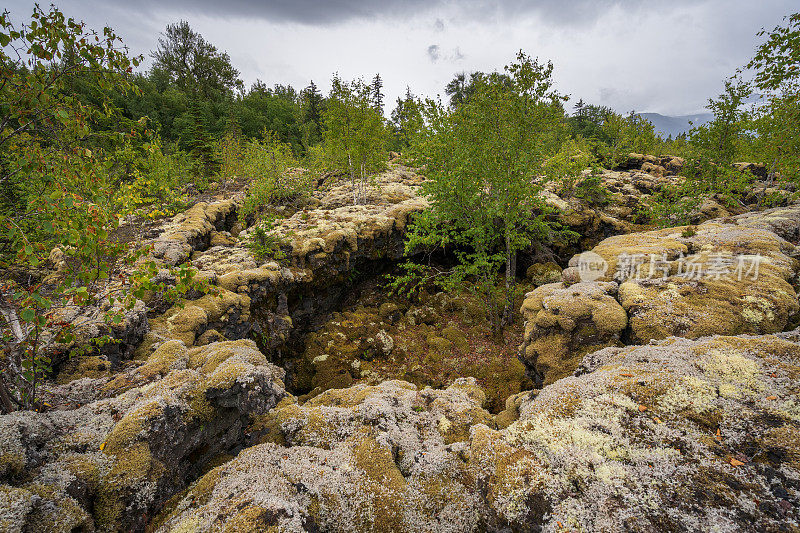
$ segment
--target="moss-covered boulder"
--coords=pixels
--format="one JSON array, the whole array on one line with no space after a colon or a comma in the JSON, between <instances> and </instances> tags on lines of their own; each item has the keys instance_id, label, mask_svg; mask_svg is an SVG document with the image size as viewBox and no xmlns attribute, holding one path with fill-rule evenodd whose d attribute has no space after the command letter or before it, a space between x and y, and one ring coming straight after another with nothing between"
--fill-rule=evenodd
<instances>
[{"instance_id":1,"label":"moss-covered boulder","mask_svg":"<svg viewBox=\"0 0 800 533\"><path fill-rule=\"evenodd\" d=\"M627 313L615 298L618 287L615 282L583 282L566 287L562 282L544 285L527 294L521 309L526 324L523 343L520 349L520 358L537 381L549 384L574 372L584 355L604 347L620 344L620 337L627 324Z\"/></svg>"},{"instance_id":2,"label":"moss-covered boulder","mask_svg":"<svg viewBox=\"0 0 800 533\"><path fill-rule=\"evenodd\" d=\"M161 531L177 531L187 527L196 531L210 531L235 522L246 530L271 527L277 530L386 531L470 531L482 527L481 495L472 488L465 461L471 426L478 424L493 424L491 416L479 406L484 396L473 380L460 380L446 390L418 389L409 383L393 380L374 387L358 385L349 389L328 391L300 406L288 400L259 420L254 429L270 427L275 433L264 435L266 443L248 448L235 459L202 478L160 518Z\"/></svg>"},{"instance_id":3,"label":"moss-covered boulder","mask_svg":"<svg viewBox=\"0 0 800 533\"><path fill-rule=\"evenodd\" d=\"M800 466L794 449L800 427L796 409L799 397L794 377L800 372L800 346L777 336L743 337L716 336L696 341L672 338L650 346L605 349L587 356L576 377L565 378L520 401L520 418L505 430L473 429L472 458L480 465L481 479L497 489L493 505L497 512L520 527L546 510L543 527L575 530L690 531L712 528L734 531L777 531L798 521Z\"/></svg>"},{"instance_id":4,"label":"moss-covered boulder","mask_svg":"<svg viewBox=\"0 0 800 533\"><path fill-rule=\"evenodd\" d=\"M199 475L214 457L234 450L244 439L243 428L257 415L266 413L284 396L283 371L268 362L252 341L222 342L191 350L175 339L160 346L144 364L109 378L84 378L52 390L52 400L59 409L47 413L21 412L0 416L0 522L10 531L124 531L142 529L150 516L175 492ZM99 400L77 407L71 404L78 388L90 389Z\"/></svg>"},{"instance_id":5,"label":"moss-covered boulder","mask_svg":"<svg viewBox=\"0 0 800 533\"><path fill-rule=\"evenodd\" d=\"M526 278L537 287L543 285L557 282L561 280L562 270L558 264L553 262L549 262L545 263L536 263L527 268L526 273Z\"/></svg>"},{"instance_id":6,"label":"moss-covered boulder","mask_svg":"<svg viewBox=\"0 0 800 533\"><path fill-rule=\"evenodd\" d=\"M682 227L614 237L601 242L593 251L608 262L607 279L616 278L620 283L618 299L629 315L632 343L645 343L652 339L662 339L672 335L694 338L713 334L770 333L782 331L794 321L799 309L797 292L791 283L798 271L798 261L792 257L796 247L771 231L755 227L758 219L754 217L750 221L751 226L709 222L690 228Z\"/></svg>"}]
</instances>

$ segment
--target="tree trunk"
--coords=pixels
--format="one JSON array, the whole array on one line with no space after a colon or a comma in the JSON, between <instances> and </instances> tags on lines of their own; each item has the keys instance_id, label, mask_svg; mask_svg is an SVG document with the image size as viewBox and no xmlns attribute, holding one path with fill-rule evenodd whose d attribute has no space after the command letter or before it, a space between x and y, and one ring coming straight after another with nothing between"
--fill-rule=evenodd
<instances>
[{"instance_id":1,"label":"tree trunk","mask_svg":"<svg viewBox=\"0 0 800 533\"><path fill-rule=\"evenodd\" d=\"M516 262L517 254L511 250L510 234L506 234L506 261L505 284L505 304L503 312L503 318L502 322L504 326L509 325L513 322L513 292L515 284L516 270Z\"/></svg>"},{"instance_id":2,"label":"tree trunk","mask_svg":"<svg viewBox=\"0 0 800 533\"><path fill-rule=\"evenodd\" d=\"M13 404L11 401L9 393L5 382L3 379L2 375L0 375L0 405L2 405L3 411L6 413L12 413L15 409Z\"/></svg>"},{"instance_id":3,"label":"tree trunk","mask_svg":"<svg viewBox=\"0 0 800 533\"><path fill-rule=\"evenodd\" d=\"M348 152L348 159L351 184L353 191L353 204L357 206L357 193L354 173L353 170L352 157Z\"/></svg>"}]
</instances>

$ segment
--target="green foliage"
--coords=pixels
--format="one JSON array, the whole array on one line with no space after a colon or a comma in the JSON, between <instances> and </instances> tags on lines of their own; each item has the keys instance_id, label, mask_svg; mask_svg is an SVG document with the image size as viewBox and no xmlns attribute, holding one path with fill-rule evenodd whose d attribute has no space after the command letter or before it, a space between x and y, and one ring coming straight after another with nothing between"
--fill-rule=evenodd
<instances>
[{"instance_id":1,"label":"green foliage","mask_svg":"<svg viewBox=\"0 0 800 533\"><path fill-rule=\"evenodd\" d=\"M450 277L451 272L435 268L435 267L418 263L413 261L407 261L398 265L398 269L399 273L395 274L386 275L386 284L390 295L395 295L412 300L417 300L423 291L433 292L444 287L446 280Z\"/></svg>"},{"instance_id":2,"label":"green foliage","mask_svg":"<svg viewBox=\"0 0 800 533\"><path fill-rule=\"evenodd\" d=\"M373 79L370 85L370 94L372 102L372 106L381 117L383 116L383 105L384 95L382 91L383 82L378 72Z\"/></svg>"},{"instance_id":3,"label":"green foliage","mask_svg":"<svg viewBox=\"0 0 800 533\"><path fill-rule=\"evenodd\" d=\"M800 13L795 13L784 18L786 25L775 27L772 31L761 30L758 35L768 37L767 41L759 47L756 54L746 67L755 71L754 83L760 89L767 91L775 91L790 92L797 89L798 80L800 80Z\"/></svg>"},{"instance_id":4,"label":"green foliage","mask_svg":"<svg viewBox=\"0 0 800 533\"><path fill-rule=\"evenodd\" d=\"M138 90L136 94L116 94L114 100L116 105L124 110L125 115L132 118L146 117L165 142L178 143L181 149L191 151L195 125L198 121L212 142L226 135L231 119L238 123L243 138L259 138L265 128L278 135L281 141L291 144L296 151L318 143L321 137L321 114L325 102L313 84L299 95L292 86L278 85L269 88L259 79L247 91L231 71L228 58L190 29L192 35L189 45L192 54L207 54L212 47L219 67L219 72L202 70L203 60L195 67L190 61L187 65L161 66L157 63L145 74L134 74L133 81ZM167 48L161 45L155 53L168 52L167 63L174 64L173 52L181 47L170 39ZM78 88L77 93L83 98L83 88ZM312 85L314 96L308 97Z\"/></svg>"},{"instance_id":5,"label":"green foliage","mask_svg":"<svg viewBox=\"0 0 800 533\"><path fill-rule=\"evenodd\" d=\"M191 158L193 162L192 170L204 187L205 180L216 172L219 167L219 162L216 157L214 144L210 136L206 130L197 107L192 107L189 117L191 122L185 133L184 143L188 147Z\"/></svg>"},{"instance_id":6,"label":"green foliage","mask_svg":"<svg viewBox=\"0 0 800 533\"><path fill-rule=\"evenodd\" d=\"M698 209L706 197L715 196L732 207L740 202L740 196L749 189L754 178L751 174L738 171L733 165L744 152L749 142L751 127L748 115L743 106L750 94L750 87L734 78L725 82L725 92L716 99L710 99L707 107L715 117L704 125L692 128L688 136L687 159L682 171L686 179L682 184L665 187L651 198L649 206L657 222L666 226L690 223L691 214Z\"/></svg>"},{"instance_id":7,"label":"green foliage","mask_svg":"<svg viewBox=\"0 0 800 533\"><path fill-rule=\"evenodd\" d=\"M689 134L689 140L691 157L684 167L684 172L689 179L714 191L725 191L730 188L732 180L732 165L743 151L742 147L746 143L750 129L748 114L743 108L745 102L752 92L747 84L734 79L725 81L725 92L716 99L710 99L707 108L714 116L712 120L701 126L693 128ZM741 191L730 191L734 193Z\"/></svg>"},{"instance_id":8,"label":"green foliage","mask_svg":"<svg viewBox=\"0 0 800 533\"><path fill-rule=\"evenodd\" d=\"M608 113L602 125L603 136L608 139L607 148L601 155L601 159L606 166L613 168L626 161L630 153L653 154L659 143L652 123L632 111L625 117L615 113Z\"/></svg>"},{"instance_id":9,"label":"green foliage","mask_svg":"<svg viewBox=\"0 0 800 533\"><path fill-rule=\"evenodd\" d=\"M248 242L248 246L253 256L260 260L271 259L280 261L287 256L282 247L287 245L284 240L274 233L275 218L266 218L261 221L251 229Z\"/></svg>"},{"instance_id":10,"label":"green foliage","mask_svg":"<svg viewBox=\"0 0 800 533\"><path fill-rule=\"evenodd\" d=\"M603 125L608 117L614 113L612 109L604 106L599 106L587 104L580 100L574 107L575 111L573 116L569 117L568 122L575 135L587 140L607 144L611 141L607 132L603 130Z\"/></svg>"},{"instance_id":11,"label":"green foliage","mask_svg":"<svg viewBox=\"0 0 800 533\"><path fill-rule=\"evenodd\" d=\"M359 80L348 82L342 80L337 76L333 77L331 91L323 115L325 130L323 136L327 167L333 171L347 174L351 180L354 204L363 203L366 199L368 181L370 174L383 169L386 157L387 132L383 118L375 108L372 87Z\"/></svg>"},{"instance_id":12,"label":"green foliage","mask_svg":"<svg viewBox=\"0 0 800 533\"><path fill-rule=\"evenodd\" d=\"M583 181L581 175L583 171L594 164L595 159L587 142L580 136L576 139L566 139L557 152L545 160L543 166L545 174L559 184L558 193L564 197L576 196L578 184Z\"/></svg>"},{"instance_id":13,"label":"green foliage","mask_svg":"<svg viewBox=\"0 0 800 533\"><path fill-rule=\"evenodd\" d=\"M424 103L412 94L408 87L404 98L398 98L395 109L391 113L393 143L393 147L398 151L403 151L410 147L414 138L424 128L424 119L422 113Z\"/></svg>"},{"instance_id":14,"label":"green foliage","mask_svg":"<svg viewBox=\"0 0 800 533\"><path fill-rule=\"evenodd\" d=\"M244 142L238 123L234 120L230 120L225 135L216 143L215 150L215 159L220 162L219 176L225 179L240 177L246 174L244 162L243 146Z\"/></svg>"},{"instance_id":15,"label":"green foliage","mask_svg":"<svg viewBox=\"0 0 800 533\"><path fill-rule=\"evenodd\" d=\"M262 208L274 202L287 201L310 194L312 187L311 175L300 170L290 146L277 140L274 136L266 132L263 140L250 140L244 143L240 159L239 171L245 176L253 178L250 188L239 211L239 216L244 226L251 216L259 213Z\"/></svg>"},{"instance_id":16,"label":"green foliage","mask_svg":"<svg viewBox=\"0 0 800 533\"><path fill-rule=\"evenodd\" d=\"M762 205L772 205L783 200L786 196L776 191L766 194L768 185L781 179L796 190L800 182L800 72L800 14L793 14L785 19L788 23L769 32L763 30L758 34L769 38L759 47L755 56L747 66L754 74L752 83L743 82L738 75L725 81L725 92L716 99L709 101L708 109L715 115L709 123L691 130L685 149L687 161L683 171L687 179L683 185L666 189L653 200L653 208L662 224L687 223L689 214L698 207L704 197L713 195L729 205L737 205L743 195L752 191L754 176L739 171L732 166L734 162L744 160L762 163L768 168L767 183L758 191L759 201ZM760 101L750 109L745 106L756 88Z\"/></svg>"},{"instance_id":17,"label":"green foliage","mask_svg":"<svg viewBox=\"0 0 800 533\"><path fill-rule=\"evenodd\" d=\"M795 13L785 18L786 25L776 27L770 31L762 30L758 36L767 36L767 40L758 49L754 57L747 66L754 74L754 85L760 92L760 102L754 109L753 126L756 133L752 148L769 170L768 181L773 182L776 178L790 184L795 190L795 197L800 193L800 13Z\"/></svg>"},{"instance_id":18,"label":"green foliage","mask_svg":"<svg viewBox=\"0 0 800 533\"><path fill-rule=\"evenodd\" d=\"M581 178L576 185L574 195L578 198L584 200L587 204L595 206L602 206L610 203L610 194L602 184L601 175L596 171L600 170L595 166L592 173Z\"/></svg>"},{"instance_id":19,"label":"green foliage","mask_svg":"<svg viewBox=\"0 0 800 533\"><path fill-rule=\"evenodd\" d=\"M114 199L116 207L122 215L134 215L151 219L155 219L174 215L186 207L188 199L182 191L184 187L192 178L193 165L188 155L174 147L165 147L156 135L149 143L145 143L143 153L132 170L130 178L122 182Z\"/></svg>"},{"instance_id":20,"label":"green foliage","mask_svg":"<svg viewBox=\"0 0 800 533\"><path fill-rule=\"evenodd\" d=\"M567 133L563 125L562 97L552 89L552 64L543 65L520 52L517 63L508 66L504 74L497 73L475 79L473 93L455 108L447 109L440 103L428 101L425 106L426 129L418 135L413 153L427 169L430 180L424 186L432 207L417 217L406 244L407 252L445 247L456 255L459 264L449 273L445 284L456 285L470 279L469 285L484 293L487 304L496 301L488 297L496 286L495 278L501 267L506 271L505 302L500 311L490 305L489 313L495 326L510 322L516 253L536 240L547 240L551 229L544 219L546 206L537 194L545 184L541 176L548 159L557 153Z\"/></svg>"},{"instance_id":21,"label":"green foliage","mask_svg":"<svg viewBox=\"0 0 800 533\"><path fill-rule=\"evenodd\" d=\"M169 25L158 41L158 47L152 54L154 61L153 69L164 73L172 83L181 90L207 98L213 96L227 93L241 87L242 82L238 79L239 73L232 65L228 54L219 52L214 46L193 30L185 20L178 23Z\"/></svg>"},{"instance_id":22,"label":"green foliage","mask_svg":"<svg viewBox=\"0 0 800 533\"><path fill-rule=\"evenodd\" d=\"M322 116L325 108L324 98L312 80L309 86L304 89L301 96L301 102L302 124L301 128L302 136L302 144L306 152L314 145L321 141L323 128L322 126L323 120Z\"/></svg>"},{"instance_id":23,"label":"green foliage","mask_svg":"<svg viewBox=\"0 0 800 533\"><path fill-rule=\"evenodd\" d=\"M47 12L36 6L29 22L16 29L7 12L0 15L0 66L3 82L0 86L0 179L3 200L0 211L0 261L5 280L0 293L0 328L4 355L0 361L0 407L5 411L37 407L38 384L50 368L53 347L72 342L77 326L120 323L125 312L133 307L140 290L159 289L146 273L128 274L113 271L118 260L125 259L130 270L145 251L132 251L110 236L122 217L114 202L118 182L130 171L145 135L141 122L128 121L113 104L112 94L124 94L136 90L127 75L140 59L129 59L119 39L109 27L97 34L52 7ZM75 322L74 311L88 307L108 309L98 317ZM61 257L63 266L52 276L41 277L51 259ZM70 90L78 86L88 87L93 98L83 101ZM194 274L184 267L185 276L178 272L179 285ZM12 280L14 272L24 274Z\"/></svg>"},{"instance_id":24,"label":"green foliage","mask_svg":"<svg viewBox=\"0 0 800 533\"><path fill-rule=\"evenodd\" d=\"M467 102L472 95L476 92L480 84L486 82L488 74L478 71L473 72L468 75L464 72L459 73L445 86L445 93L449 98L449 105L452 110ZM512 83L508 74L495 72L492 75L496 83L500 83L509 88Z\"/></svg>"}]
</instances>

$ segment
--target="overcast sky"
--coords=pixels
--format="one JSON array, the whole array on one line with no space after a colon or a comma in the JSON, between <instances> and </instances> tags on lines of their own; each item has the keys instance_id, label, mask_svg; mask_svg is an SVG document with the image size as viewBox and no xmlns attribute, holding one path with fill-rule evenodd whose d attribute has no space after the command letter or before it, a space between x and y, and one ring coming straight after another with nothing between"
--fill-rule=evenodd
<instances>
[{"instance_id":1,"label":"overcast sky","mask_svg":"<svg viewBox=\"0 0 800 533\"><path fill-rule=\"evenodd\" d=\"M591 103L607 105L621 112L632 110L675 115L701 112L708 98L719 94L724 79L749 60L759 41L757 30L780 24L782 17L800 9L796 0L512 0L476 1L404 0L395 2L376 0L200 0L62 0L55 3L68 14L98 28L110 24L135 53L150 54L166 24L183 19L217 47L228 52L247 86L259 78L268 84L287 83L301 89L312 79L326 92L333 72L347 79L363 76L369 80L378 71L384 80L388 112L408 85L416 95L442 95L444 87L456 72L500 69L512 60L518 49L555 63L555 79L561 91ZM14 19L20 20L29 14L34 2L6 0Z\"/></svg>"}]
</instances>

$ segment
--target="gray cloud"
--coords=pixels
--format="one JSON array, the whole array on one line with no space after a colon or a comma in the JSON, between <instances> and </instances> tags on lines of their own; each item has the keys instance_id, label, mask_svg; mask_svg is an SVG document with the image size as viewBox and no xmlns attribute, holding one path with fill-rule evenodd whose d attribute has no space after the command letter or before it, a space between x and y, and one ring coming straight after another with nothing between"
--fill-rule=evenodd
<instances>
[{"instance_id":1,"label":"gray cloud","mask_svg":"<svg viewBox=\"0 0 800 533\"><path fill-rule=\"evenodd\" d=\"M288 22L319 26L325 26L356 20L403 19L453 6L452 0L313 0L228 0L224 2L217 0L140 0L133 2L126 0L89 0L81 3L85 6L95 5L98 9L117 8L149 13L169 11L226 18L255 18L276 22ZM611 7L618 6L628 11L648 10L666 6L699 3L695 0L496 0L488 2L481 0L462 0L457 4L460 17L466 20L481 21L493 19L511 19L525 15L538 15L550 23L561 25L574 25L592 22ZM444 21L438 18L435 23L436 30L444 28ZM77 2L67 0L60 3L66 6Z\"/></svg>"},{"instance_id":2,"label":"gray cloud","mask_svg":"<svg viewBox=\"0 0 800 533\"><path fill-rule=\"evenodd\" d=\"M110 24L124 39L134 53L147 53L155 47L158 34L168 23L183 19L219 48L228 52L247 85L259 78L269 83L288 83L301 88L312 78L322 86L335 70L349 79L379 71L384 79L387 101L403 94L408 84L416 94L431 96L440 93L456 71L499 70L521 49L544 60L553 59L558 90L591 103L606 104L621 112L632 109L673 114L690 114L700 111L708 99L720 93L724 79L749 60L760 40L755 33L762 27L770 28L781 22L781 17L798 10L797 0L488 0L400 0L388 3L382 0L273 0L267 1L219 0L53 0L69 15L84 20L94 29ZM14 20L28 17L34 0L6 0Z\"/></svg>"}]
</instances>

